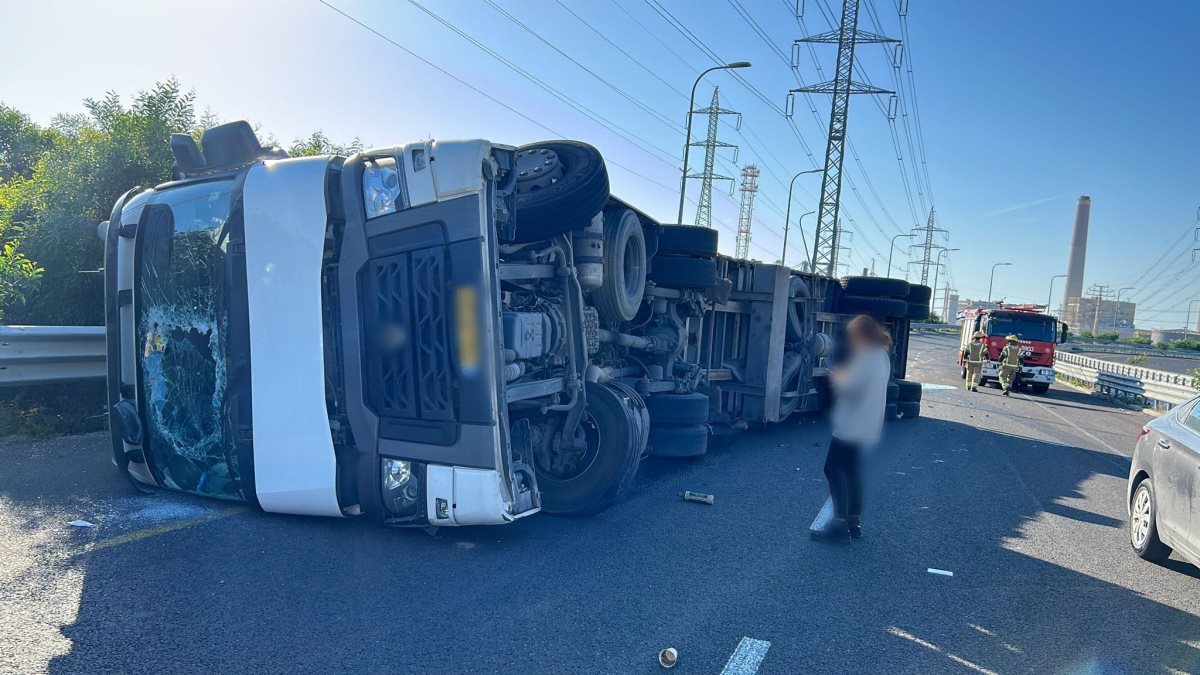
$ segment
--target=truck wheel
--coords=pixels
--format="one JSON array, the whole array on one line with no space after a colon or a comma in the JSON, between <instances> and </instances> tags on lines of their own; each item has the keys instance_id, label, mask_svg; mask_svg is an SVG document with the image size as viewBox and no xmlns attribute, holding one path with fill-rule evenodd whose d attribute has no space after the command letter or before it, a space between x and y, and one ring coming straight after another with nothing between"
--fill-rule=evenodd
<instances>
[{"instance_id":1,"label":"truck wheel","mask_svg":"<svg viewBox=\"0 0 1200 675\"><path fill-rule=\"evenodd\" d=\"M894 379L890 382L897 386L898 394L898 401L904 401L919 402L922 398L922 388L921 383L902 379Z\"/></svg>"},{"instance_id":2,"label":"truck wheel","mask_svg":"<svg viewBox=\"0 0 1200 675\"><path fill-rule=\"evenodd\" d=\"M913 302L909 302L907 306L908 308L906 318L910 320L921 321L928 321L931 315L931 307L928 303L924 304Z\"/></svg>"},{"instance_id":3,"label":"truck wheel","mask_svg":"<svg viewBox=\"0 0 1200 675\"><path fill-rule=\"evenodd\" d=\"M709 431L707 425L691 425L689 426L661 426L651 427L649 445L649 455L657 457L669 457L673 458L696 457L704 455L707 450Z\"/></svg>"},{"instance_id":4,"label":"truck wheel","mask_svg":"<svg viewBox=\"0 0 1200 675\"><path fill-rule=\"evenodd\" d=\"M920 416L921 409L921 405L919 401L906 401L902 400L895 403L897 414L902 418L915 418Z\"/></svg>"},{"instance_id":5,"label":"truck wheel","mask_svg":"<svg viewBox=\"0 0 1200 675\"><path fill-rule=\"evenodd\" d=\"M796 352L787 352L784 357L781 381L781 396L779 411L779 420L784 419L792 414L799 406L802 400L800 393L801 379L806 359L804 355ZM797 392L797 396L784 397L783 394L789 392Z\"/></svg>"},{"instance_id":6,"label":"truck wheel","mask_svg":"<svg viewBox=\"0 0 1200 675\"><path fill-rule=\"evenodd\" d=\"M885 421L892 421L898 418L897 403L888 403L885 405L884 418Z\"/></svg>"},{"instance_id":7,"label":"truck wheel","mask_svg":"<svg viewBox=\"0 0 1200 675\"><path fill-rule=\"evenodd\" d=\"M649 278L660 286L679 289L707 289L715 285L717 278L717 269L715 261L708 259L659 255L655 257L651 264Z\"/></svg>"},{"instance_id":8,"label":"truck wheel","mask_svg":"<svg viewBox=\"0 0 1200 675\"><path fill-rule=\"evenodd\" d=\"M679 225L663 225L658 232L658 255L686 256L704 258L712 258L717 254L718 242L718 233L715 229L701 226Z\"/></svg>"},{"instance_id":9,"label":"truck wheel","mask_svg":"<svg viewBox=\"0 0 1200 675\"><path fill-rule=\"evenodd\" d=\"M910 303L929 305L932 297L932 288L928 286L920 284L910 284L910 290L907 298Z\"/></svg>"},{"instance_id":10,"label":"truck wheel","mask_svg":"<svg viewBox=\"0 0 1200 675\"><path fill-rule=\"evenodd\" d=\"M1050 388L1050 383L1034 383L1030 385L1032 392L1039 395L1046 394Z\"/></svg>"},{"instance_id":11,"label":"truck wheel","mask_svg":"<svg viewBox=\"0 0 1200 675\"><path fill-rule=\"evenodd\" d=\"M587 407L577 431L577 439L584 444L581 451L556 450L537 453L535 467L543 510L549 513L574 516L592 515L608 508L626 493L636 474L643 448L638 430L639 422L635 417L640 414L627 394L617 389L589 381L586 385Z\"/></svg>"},{"instance_id":12,"label":"truck wheel","mask_svg":"<svg viewBox=\"0 0 1200 675\"><path fill-rule=\"evenodd\" d=\"M839 282L847 294L866 296L887 297L908 300L911 288L910 284L906 280L878 277L851 276L841 278Z\"/></svg>"},{"instance_id":13,"label":"truck wheel","mask_svg":"<svg viewBox=\"0 0 1200 675\"><path fill-rule=\"evenodd\" d=\"M789 295L794 301L788 305L787 336L789 341L796 342L805 342L811 338L814 331L814 326L808 319L805 302L811 295L809 288L801 277L791 277L789 284Z\"/></svg>"},{"instance_id":14,"label":"truck wheel","mask_svg":"<svg viewBox=\"0 0 1200 675\"><path fill-rule=\"evenodd\" d=\"M893 298L856 295L845 294L841 297L838 304L838 312L845 314L864 314L884 318L902 318L907 316L909 307L907 301Z\"/></svg>"},{"instance_id":15,"label":"truck wheel","mask_svg":"<svg viewBox=\"0 0 1200 675\"><path fill-rule=\"evenodd\" d=\"M709 397L701 393L689 393L687 394L661 394L650 396L647 400L647 407L649 411L652 425L689 425L704 424L708 422L709 414Z\"/></svg>"},{"instance_id":16,"label":"truck wheel","mask_svg":"<svg viewBox=\"0 0 1200 675\"><path fill-rule=\"evenodd\" d=\"M574 141L546 141L518 147L517 151L516 216L516 244L547 239L584 226L603 209L609 198L609 180L602 156L593 146Z\"/></svg>"},{"instance_id":17,"label":"truck wheel","mask_svg":"<svg viewBox=\"0 0 1200 675\"><path fill-rule=\"evenodd\" d=\"M603 279L601 286L592 295L592 301L601 315L610 322L628 322L635 317L644 297L646 278L646 243L640 221L631 209L619 209L606 213L604 219L604 242Z\"/></svg>"},{"instance_id":18,"label":"truck wheel","mask_svg":"<svg viewBox=\"0 0 1200 675\"><path fill-rule=\"evenodd\" d=\"M1157 531L1157 512L1155 496L1149 478L1140 481L1134 493L1130 508L1130 540L1135 553L1142 559L1157 562L1165 561L1173 550L1161 541Z\"/></svg>"},{"instance_id":19,"label":"truck wheel","mask_svg":"<svg viewBox=\"0 0 1200 675\"><path fill-rule=\"evenodd\" d=\"M886 401L890 403L898 400L899 394L899 385L894 381L890 381L887 385Z\"/></svg>"}]
</instances>

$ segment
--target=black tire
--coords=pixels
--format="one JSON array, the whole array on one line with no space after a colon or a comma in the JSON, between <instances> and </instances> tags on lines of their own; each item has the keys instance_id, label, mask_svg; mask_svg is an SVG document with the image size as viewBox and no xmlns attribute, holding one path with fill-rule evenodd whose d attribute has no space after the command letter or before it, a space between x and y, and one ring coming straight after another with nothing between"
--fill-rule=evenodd
<instances>
[{"instance_id":1,"label":"black tire","mask_svg":"<svg viewBox=\"0 0 1200 675\"><path fill-rule=\"evenodd\" d=\"M642 303L645 291L647 262L645 237L637 214L629 209L616 209L606 213L604 220L604 238L603 281L600 287L593 292L591 298L601 316L611 322L628 322L635 317Z\"/></svg>"},{"instance_id":2,"label":"black tire","mask_svg":"<svg viewBox=\"0 0 1200 675\"><path fill-rule=\"evenodd\" d=\"M1049 390L1051 385L1048 383L1033 383L1029 385L1033 393L1040 395L1046 394Z\"/></svg>"},{"instance_id":3,"label":"black tire","mask_svg":"<svg viewBox=\"0 0 1200 675\"><path fill-rule=\"evenodd\" d=\"M803 393L801 389L803 382L812 378L802 376L807 361L811 363L811 357L799 352L789 352L784 355L783 370L781 381L781 395L779 411L779 420L784 419L796 411L803 399ZM784 394L794 390L798 395L785 397Z\"/></svg>"},{"instance_id":4,"label":"black tire","mask_svg":"<svg viewBox=\"0 0 1200 675\"><path fill-rule=\"evenodd\" d=\"M547 141L522 146L517 149L516 218L516 235L513 241L520 243L547 239L587 225L593 217L603 209L609 198L609 179L603 159L599 151L587 144L573 141Z\"/></svg>"},{"instance_id":5,"label":"black tire","mask_svg":"<svg viewBox=\"0 0 1200 675\"><path fill-rule=\"evenodd\" d=\"M890 381L887 385L886 401L890 403L898 400L899 394L899 385L894 381Z\"/></svg>"},{"instance_id":6,"label":"black tire","mask_svg":"<svg viewBox=\"0 0 1200 675\"><path fill-rule=\"evenodd\" d=\"M921 383L897 378L890 381L898 387L898 400L902 401L919 402L922 398L922 388Z\"/></svg>"},{"instance_id":7,"label":"black tire","mask_svg":"<svg viewBox=\"0 0 1200 675\"><path fill-rule=\"evenodd\" d=\"M649 278L657 284L668 288L685 289L707 289L715 285L717 278L717 269L715 261L707 259L698 258L656 255L652 262Z\"/></svg>"},{"instance_id":8,"label":"black tire","mask_svg":"<svg viewBox=\"0 0 1200 675\"><path fill-rule=\"evenodd\" d=\"M886 297L908 300L911 286L908 282L902 279L896 279L884 277L872 277L858 276L840 278L840 285L848 294L865 296Z\"/></svg>"},{"instance_id":9,"label":"black tire","mask_svg":"<svg viewBox=\"0 0 1200 675\"><path fill-rule=\"evenodd\" d=\"M648 448L650 456L675 458L696 457L704 455L707 451L709 428L705 425L692 425L688 426L651 426Z\"/></svg>"},{"instance_id":10,"label":"black tire","mask_svg":"<svg viewBox=\"0 0 1200 675\"><path fill-rule=\"evenodd\" d=\"M910 289L907 298L910 303L921 304L930 304L932 296L932 288L921 284L910 284Z\"/></svg>"},{"instance_id":11,"label":"black tire","mask_svg":"<svg viewBox=\"0 0 1200 675\"><path fill-rule=\"evenodd\" d=\"M718 233L715 229L701 226L681 225L664 225L658 231L658 255L664 255L683 256L705 258L713 258L717 254L718 244Z\"/></svg>"},{"instance_id":12,"label":"black tire","mask_svg":"<svg viewBox=\"0 0 1200 675\"><path fill-rule=\"evenodd\" d=\"M838 312L845 314L865 314L880 318L903 318L907 316L908 310L908 304L906 300L884 297L877 297L845 294L840 297L838 305Z\"/></svg>"},{"instance_id":13,"label":"black tire","mask_svg":"<svg viewBox=\"0 0 1200 675\"><path fill-rule=\"evenodd\" d=\"M894 421L898 417L897 404L895 403L888 403L885 405L884 418L885 421Z\"/></svg>"},{"instance_id":14,"label":"black tire","mask_svg":"<svg viewBox=\"0 0 1200 675\"><path fill-rule=\"evenodd\" d=\"M931 315L931 306L928 304L922 304L913 302L909 302L907 306L908 310L906 316L907 319L921 322L928 321Z\"/></svg>"},{"instance_id":15,"label":"black tire","mask_svg":"<svg viewBox=\"0 0 1200 675\"><path fill-rule=\"evenodd\" d=\"M915 418L920 416L921 409L921 405L919 401L904 401L902 400L895 403L897 414L902 418Z\"/></svg>"},{"instance_id":16,"label":"black tire","mask_svg":"<svg viewBox=\"0 0 1200 675\"><path fill-rule=\"evenodd\" d=\"M1142 480L1135 489L1130 508L1129 530L1131 545L1137 555L1142 559L1154 562L1163 562L1170 556L1172 549L1162 542L1157 531L1157 503L1151 482L1148 478ZM1146 531L1140 546L1137 542L1137 531L1135 527L1139 524L1135 519L1138 514L1139 501L1144 491L1150 511L1144 516L1149 521L1145 523Z\"/></svg>"},{"instance_id":17,"label":"black tire","mask_svg":"<svg viewBox=\"0 0 1200 675\"><path fill-rule=\"evenodd\" d=\"M701 393L690 393L688 394L659 394L648 397L646 401L650 416L651 424L655 426L668 425L694 425L707 423L709 416L709 397Z\"/></svg>"},{"instance_id":18,"label":"black tire","mask_svg":"<svg viewBox=\"0 0 1200 675\"><path fill-rule=\"evenodd\" d=\"M805 343L809 342L815 329L815 323L809 320L804 301L812 296L809 289L802 278L793 276L789 282L789 295L794 301L789 304L787 324L787 337L789 341Z\"/></svg>"},{"instance_id":19,"label":"black tire","mask_svg":"<svg viewBox=\"0 0 1200 675\"><path fill-rule=\"evenodd\" d=\"M625 392L589 381L586 385L587 409L579 427L589 445L586 466L569 476L556 476L535 462L535 467L543 510L549 513L574 516L594 515L608 508L626 493L636 474L643 450L636 416L641 414Z\"/></svg>"}]
</instances>

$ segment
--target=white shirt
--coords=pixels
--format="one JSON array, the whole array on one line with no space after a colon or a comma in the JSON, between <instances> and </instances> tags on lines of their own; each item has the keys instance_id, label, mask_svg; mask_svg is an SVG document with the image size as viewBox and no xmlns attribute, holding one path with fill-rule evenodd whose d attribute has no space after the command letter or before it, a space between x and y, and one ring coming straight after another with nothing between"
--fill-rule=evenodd
<instances>
[{"instance_id":1,"label":"white shirt","mask_svg":"<svg viewBox=\"0 0 1200 675\"><path fill-rule=\"evenodd\" d=\"M834 438L864 446L871 446L878 442L881 434L886 403L887 386L891 373L890 355L881 347L871 347L860 352L853 357L842 374L832 381L835 397L831 418Z\"/></svg>"}]
</instances>

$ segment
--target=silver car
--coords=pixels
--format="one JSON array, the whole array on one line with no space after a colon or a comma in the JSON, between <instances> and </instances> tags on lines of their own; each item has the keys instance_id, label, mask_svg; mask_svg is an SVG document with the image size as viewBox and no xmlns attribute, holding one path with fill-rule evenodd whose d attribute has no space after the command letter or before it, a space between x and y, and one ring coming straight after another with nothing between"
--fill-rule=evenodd
<instances>
[{"instance_id":1,"label":"silver car","mask_svg":"<svg viewBox=\"0 0 1200 675\"><path fill-rule=\"evenodd\" d=\"M1173 551L1200 567L1200 395L1147 424L1142 430L1135 447L1128 482L1129 523L1131 544L1141 558L1154 561L1164 561Z\"/></svg>"}]
</instances>

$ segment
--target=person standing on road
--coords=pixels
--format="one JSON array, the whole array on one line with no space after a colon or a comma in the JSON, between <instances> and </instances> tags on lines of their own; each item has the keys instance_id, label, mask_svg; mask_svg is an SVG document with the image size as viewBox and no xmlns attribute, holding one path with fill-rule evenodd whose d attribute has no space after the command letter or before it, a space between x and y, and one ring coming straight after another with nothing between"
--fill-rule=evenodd
<instances>
[{"instance_id":1,"label":"person standing on road","mask_svg":"<svg viewBox=\"0 0 1200 675\"><path fill-rule=\"evenodd\" d=\"M1018 335L1007 335L1007 344L1000 353L1000 371L999 376L1004 396L1009 396L1023 365L1023 356L1022 351L1018 344Z\"/></svg>"},{"instance_id":2,"label":"person standing on road","mask_svg":"<svg viewBox=\"0 0 1200 675\"><path fill-rule=\"evenodd\" d=\"M966 390L972 392L977 392L982 373L983 365L987 355L987 348L983 340L986 336L982 331L976 331L972 336L972 340L963 351L962 356L963 360L966 365Z\"/></svg>"},{"instance_id":3,"label":"person standing on road","mask_svg":"<svg viewBox=\"0 0 1200 675\"><path fill-rule=\"evenodd\" d=\"M847 324L846 332L851 348L848 365L831 371L831 381L835 398L831 415L832 435L824 468L834 506L835 517L816 530L809 530L814 539L839 542L861 537L862 490L861 461L864 452L878 443L883 425L888 383L891 373L891 361L888 351L892 343L891 337L883 327L868 315L858 315Z\"/></svg>"}]
</instances>

